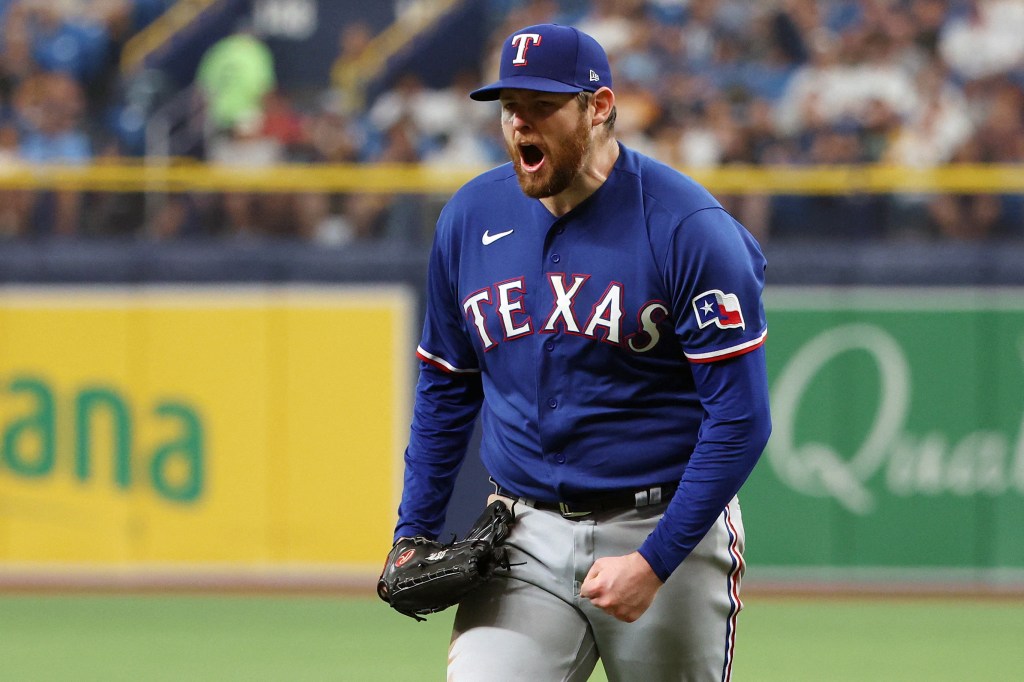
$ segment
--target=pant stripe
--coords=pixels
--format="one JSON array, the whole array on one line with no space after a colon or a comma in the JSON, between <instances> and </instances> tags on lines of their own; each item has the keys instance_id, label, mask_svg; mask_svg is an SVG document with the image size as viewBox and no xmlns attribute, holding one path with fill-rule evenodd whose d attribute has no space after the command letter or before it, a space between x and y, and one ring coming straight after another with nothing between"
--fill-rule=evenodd
<instances>
[{"instance_id":1,"label":"pant stripe","mask_svg":"<svg viewBox=\"0 0 1024 682\"><path fill-rule=\"evenodd\" d=\"M743 558L738 547L739 535L734 525L729 505L724 509L724 519L729 538L728 552L731 560L731 567L727 579L727 587L730 604L730 610L727 622L725 659L721 678L722 682L727 682L731 681L731 675L735 643L735 637L738 613L743 607L740 597L740 583L744 568Z\"/></svg>"}]
</instances>

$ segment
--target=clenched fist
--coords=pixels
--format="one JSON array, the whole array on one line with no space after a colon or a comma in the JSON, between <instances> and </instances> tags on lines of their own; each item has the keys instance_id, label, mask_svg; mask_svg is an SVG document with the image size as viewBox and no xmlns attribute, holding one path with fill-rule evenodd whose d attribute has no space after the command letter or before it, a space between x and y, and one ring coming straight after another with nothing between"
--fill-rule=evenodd
<instances>
[{"instance_id":1,"label":"clenched fist","mask_svg":"<svg viewBox=\"0 0 1024 682\"><path fill-rule=\"evenodd\" d=\"M580 594L603 611L624 622L634 622L648 609L662 583L645 559L637 551L624 556L602 558L595 561L582 584Z\"/></svg>"}]
</instances>

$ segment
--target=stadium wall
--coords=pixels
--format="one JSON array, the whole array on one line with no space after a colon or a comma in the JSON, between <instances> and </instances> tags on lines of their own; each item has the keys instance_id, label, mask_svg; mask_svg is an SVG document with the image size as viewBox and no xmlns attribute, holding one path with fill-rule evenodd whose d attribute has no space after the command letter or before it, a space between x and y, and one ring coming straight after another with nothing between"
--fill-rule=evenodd
<instances>
[{"instance_id":1,"label":"stadium wall","mask_svg":"<svg viewBox=\"0 0 1024 682\"><path fill-rule=\"evenodd\" d=\"M5 243L0 261L0 584L27 585L368 587L387 547L396 507L415 367L413 352L421 319L425 249L390 244L332 250L288 242L103 243ZM1022 245L769 245L769 356L775 426L771 445L743 494L751 580L778 583L797 581L971 584L1000 588L1024 586L1024 544L1016 531L1024 517L1024 254ZM472 456L460 476L447 530L457 532L468 526L487 493L486 476Z\"/></svg>"}]
</instances>

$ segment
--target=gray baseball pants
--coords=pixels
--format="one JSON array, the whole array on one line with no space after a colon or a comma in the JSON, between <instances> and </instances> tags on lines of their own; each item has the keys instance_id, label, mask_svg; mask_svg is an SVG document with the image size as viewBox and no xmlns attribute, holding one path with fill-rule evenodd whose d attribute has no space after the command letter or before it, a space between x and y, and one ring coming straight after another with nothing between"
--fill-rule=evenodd
<instances>
[{"instance_id":1,"label":"gray baseball pants","mask_svg":"<svg viewBox=\"0 0 1024 682\"><path fill-rule=\"evenodd\" d=\"M508 542L513 567L506 576L496 577L466 598L458 608L449 651L448 682L586 682L600 658L610 682L729 681L731 673L737 614L742 607L738 593L743 572L744 533L738 500L734 498L703 540L661 588L649 610L633 623L624 623L601 611L579 595L581 584L596 558L625 555L637 549L661 518L665 505L591 515L578 520L566 519L556 512L538 510L516 503L516 524Z\"/></svg>"}]
</instances>

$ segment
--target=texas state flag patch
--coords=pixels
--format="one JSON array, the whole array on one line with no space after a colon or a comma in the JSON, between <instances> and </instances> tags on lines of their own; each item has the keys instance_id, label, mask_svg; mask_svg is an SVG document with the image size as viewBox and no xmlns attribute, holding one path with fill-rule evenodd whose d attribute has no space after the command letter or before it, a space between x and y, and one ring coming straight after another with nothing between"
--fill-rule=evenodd
<instances>
[{"instance_id":1,"label":"texas state flag patch","mask_svg":"<svg viewBox=\"0 0 1024 682\"><path fill-rule=\"evenodd\" d=\"M702 329L712 324L722 329L735 328L746 329L738 296L715 289L703 293L694 298L692 302L698 325Z\"/></svg>"}]
</instances>

